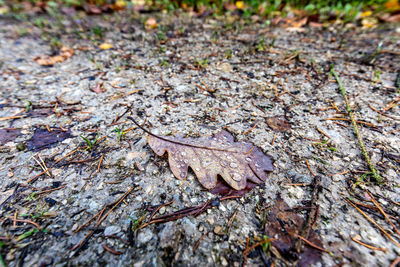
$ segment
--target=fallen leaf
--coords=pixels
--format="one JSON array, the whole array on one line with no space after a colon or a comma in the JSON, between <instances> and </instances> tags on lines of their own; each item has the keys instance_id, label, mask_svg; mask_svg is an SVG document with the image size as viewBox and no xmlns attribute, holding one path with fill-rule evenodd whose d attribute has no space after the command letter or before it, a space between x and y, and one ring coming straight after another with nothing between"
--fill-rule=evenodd
<instances>
[{"instance_id":1,"label":"fallen leaf","mask_svg":"<svg viewBox=\"0 0 400 267\"><path fill-rule=\"evenodd\" d=\"M53 114L54 114L54 110L49 108L47 109L35 109L29 112L28 115L28 116L32 118L36 118L47 117Z\"/></svg>"},{"instance_id":2,"label":"fallen leaf","mask_svg":"<svg viewBox=\"0 0 400 267\"><path fill-rule=\"evenodd\" d=\"M243 9L245 6L244 2L242 1L237 1L235 4L238 9Z\"/></svg>"},{"instance_id":3,"label":"fallen leaf","mask_svg":"<svg viewBox=\"0 0 400 267\"><path fill-rule=\"evenodd\" d=\"M145 24L145 28L149 30L150 29L154 29L158 27L158 26L157 22L155 18L150 18L146 20Z\"/></svg>"},{"instance_id":4,"label":"fallen leaf","mask_svg":"<svg viewBox=\"0 0 400 267\"><path fill-rule=\"evenodd\" d=\"M14 141L20 134L21 136L21 131L20 129L10 128L2 128L4 129L0 129L0 145L3 145L7 143L7 142Z\"/></svg>"},{"instance_id":5,"label":"fallen leaf","mask_svg":"<svg viewBox=\"0 0 400 267\"><path fill-rule=\"evenodd\" d=\"M380 17L380 19L386 22L400 22L400 14L391 15L387 14L384 14L384 15Z\"/></svg>"},{"instance_id":6,"label":"fallen leaf","mask_svg":"<svg viewBox=\"0 0 400 267\"><path fill-rule=\"evenodd\" d=\"M102 10L98 7L97 6L92 4L89 4L84 6L85 7L85 11L89 14L95 14L97 15L102 13Z\"/></svg>"},{"instance_id":7,"label":"fallen leaf","mask_svg":"<svg viewBox=\"0 0 400 267\"><path fill-rule=\"evenodd\" d=\"M361 13L360 15L362 18L366 17L370 17L372 15L372 11L371 10L367 10L367 11Z\"/></svg>"},{"instance_id":8,"label":"fallen leaf","mask_svg":"<svg viewBox=\"0 0 400 267\"><path fill-rule=\"evenodd\" d=\"M390 0L388 1L384 4L384 6L385 8L392 11L396 10L400 10L400 5L399 0Z\"/></svg>"},{"instance_id":9,"label":"fallen leaf","mask_svg":"<svg viewBox=\"0 0 400 267\"><path fill-rule=\"evenodd\" d=\"M274 205L266 217L265 234L275 239L270 243L277 249L284 259L293 262L298 261L297 266L312 266L317 262L321 261L322 252L315 248L305 245L299 256L295 248L296 240L296 235L301 235L301 232L304 226L304 220L293 211L290 210L286 202L278 195ZM314 244L322 248L322 244L317 235L314 231L310 231L310 236L306 238Z\"/></svg>"},{"instance_id":10,"label":"fallen leaf","mask_svg":"<svg viewBox=\"0 0 400 267\"><path fill-rule=\"evenodd\" d=\"M309 24L311 27L319 27L317 28L322 27L323 27L323 24L321 23L310 21Z\"/></svg>"},{"instance_id":11,"label":"fallen leaf","mask_svg":"<svg viewBox=\"0 0 400 267\"><path fill-rule=\"evenodd\" d=\"M111 44L107 43L104 43L100 45L99 48L103 50L107 50L113 47Z\"/></svg>"},{"instance_id":12,"label":"fallen leaf","mask_svg":"<svg viewBox=\"0 0 400 267\"><path fill-rule=\"evenodd\" d=\"M186 178L188 173L188 166L192 169L202 185L208 189L217 189L219 174L227 184L235 190L244 190L248 186L248 182L255 184L260 184L266 180L266 171L270 172L273 171L273 159L269 156L264 154L260 149L249 142L235 142L233 137L228 131L222 131L214 136L210 136L197 138L186 138L180 137L170 138L157 136L150 133L148 137L148 142L153 151L161 157L167 150L169 161L169 166L175 177L182 180Z\"/></svg>"},{"instance_id":13,"label":"fallen leaf","mask_svg":"<svg viewBox=\"0 0 400 267\"><path fill-rule=\"evenodd\" d=\"M103 82L98 82L95 87L90 89L93 92L98 93L96 94L106 92L106 90L103 86Z\"/></svg>"},{"instance_id":14,"label":"fallen leaf","mask_svg":"<svg viewBox=\"0 0 400 267\"><path fill-rule=\"evenodd\" d=\"M74 54L74 50L70 48L63 46L60 50L59 54L54 56L47 56L35 58L34 61L35 61L39 64L45 66L50 66L64 61L69 58Z\"/></svg>"},{"instance_id":15,"label":"fallen leaf","mask_svg":"<svg viewBox=\"0 0 400 267\"><path fill-rule=\"evenodd\" d=\"M125 0L117 0L112 6L111 4L111 9L117 11L124 10L126 8L126 4Z\"/></svg>"},{"instance_id":16,"label":"fallen leaf","mask_svg":"<svg viewBox=\"0 0 400 267\"><path fill-rule=\"evenodd\" d=\"M305 18L296 21L292 21L289 25L289 27L296 28L300 28L305 25L306 25L306 24L308 20L308 18L307 17L303 17Z\"/></svg>"},{"instance_id":17,"label":"fallen leaf","mask_svg":"<svg viewBox=\"0 0 400 267\"><path fill-rule=\"evenodd\" d=\"M68 138L72 137L70 131L64 131L58 128L52 128L50 132L45 128L39 128L35 130L33 137L29 140L27 144L28 150L37 151L50 147Z\"/></svg>"},{"instance_id":18,"label":"fallen leaf","mask_svg":"<svg viewBox=\"0 0 400 267\"><path fill-rule=\"evenodd\" d=\"M269 127L271 127L273 130L283 132L287 131L291 129L291 125L289 123L285 118L285 116L281 115L277 115L279 116L275 116L266 118L266 121Z\"/></svg>"}]
</instances>

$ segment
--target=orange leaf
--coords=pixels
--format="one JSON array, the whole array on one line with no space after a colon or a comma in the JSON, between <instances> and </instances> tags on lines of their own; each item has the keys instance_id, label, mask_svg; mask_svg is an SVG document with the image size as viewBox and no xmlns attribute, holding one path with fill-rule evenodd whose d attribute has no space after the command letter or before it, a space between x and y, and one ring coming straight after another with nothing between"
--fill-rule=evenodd
<instances>
[{"instance_id":1,"label":"orange leaf","mask_svg":"<svg viewBox=\"0 0 400 267\"><path fill-rule=\"evenodd\" d=\"M45 66L49 66L53 65L57 63L63 62L65 60L69 58L74 54L74 50L70 48L63 46L60 50L59 54L54 56L46 56L35 58L34 61L35 61L39 64Z\"/></svg>"},{"instance_id":2,"label":"orange leaf","mask_svg":"<svg viewBox=\"0 0 400 267\"><path fill-rule=\"evenodd\" d=\"M384 4L384 6L386 9L393 10L400 10L400 7L399 0L390 0Z\"/></svg>"},{"instance_id":3,"label":"orange leaf","mask_svg":"<svg viewBox=\"0 0 400 267\"><path fill-rule=\"evenodd\" d=\"M158 27L158 26L157 22L155 18L150 18L146 20L145 24L145 28L148 29L154 29Z\"/></svg>"}]
</instances>

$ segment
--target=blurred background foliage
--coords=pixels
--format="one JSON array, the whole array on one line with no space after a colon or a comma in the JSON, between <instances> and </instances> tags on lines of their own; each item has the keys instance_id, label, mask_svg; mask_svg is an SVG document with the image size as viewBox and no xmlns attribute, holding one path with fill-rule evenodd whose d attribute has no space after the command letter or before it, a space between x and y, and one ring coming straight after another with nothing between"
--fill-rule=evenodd
<instances>
[{"instance_id":1,"label":"blurred background foliage","mask_svg":"<svg viewBox=\"0 0 400 267\"><path fill-rule=\"evenodd\" d=\"M60 8L72 8L84 10L89 14L98 14L106 12L111 12L129 9L141 12L146 11L155 11L174 12L178 10L199 14L216 15L237 14L246 18L255 15L266 18L285 17L292 15L299 17L313 16L316 21L323 21L339 19L344 22L350 22L363 17L377 16L387 12L392 15L400 15L400 9L399 0L299 0L271 0L267 1L257 0L245 0L241 1L227 0L136 0L0 0L0 15L8 13L25 12L32 12L32 8L40 12L51 13Z\"/></svg>"}]
</instances>

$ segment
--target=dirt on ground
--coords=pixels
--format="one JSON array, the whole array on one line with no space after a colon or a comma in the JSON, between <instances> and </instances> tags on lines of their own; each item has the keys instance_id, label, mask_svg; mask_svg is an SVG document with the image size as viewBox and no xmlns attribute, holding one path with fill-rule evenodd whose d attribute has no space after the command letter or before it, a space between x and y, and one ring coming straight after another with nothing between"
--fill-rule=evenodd
<instances>
[{"instance_id":1,"label":"dirt on ground","mask_svg":"<svg viewBox=\"0 0 400 267\"><path fill-rule=\"evenodd\" d=\"M366 29L354 24L296 27L272 26L256 16L247 22L237 17L198 17L180 13L134 14L121 12L109 15L85 16L34 17L26 19L0 18L0 26L0 253L7 266L271 266L299 265L304 266L389 266L400 254L399 218L400 208L400 116L398 79L400 64L400 27L394 23ZM167 157L157 156L147 144L146 133L129 120L130 115L145 128L156 134L171 137L181 135L194 138L212 135L224 129L231 133L238 142L251 142L274 159L274 171L267 174L267 181L238 198L218 196L204 189L191 170L185 180L176 179L169 168ZM382 180L379 184L372 176L362 153L336 79L331 74L332 66L340 77L367 151ZM157 223L151 218L172 218L169 214L177 211L189 214ZM146 25L149 17L154 17L158 25ZM197 207L196 213L186 208Z\"/></svg>"}]
</instances>

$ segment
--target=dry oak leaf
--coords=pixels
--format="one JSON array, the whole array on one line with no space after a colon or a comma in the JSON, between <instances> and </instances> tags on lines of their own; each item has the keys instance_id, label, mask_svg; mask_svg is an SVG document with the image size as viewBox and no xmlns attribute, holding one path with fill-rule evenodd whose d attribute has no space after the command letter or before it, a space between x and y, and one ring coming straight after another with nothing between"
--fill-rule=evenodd
<instances>
[{"instance_id":1,"label":"dry oak leaf","mask_svg":"<svg viewBox=\"0 0 400 267\"><path fill-rule=\"evenodd\" d=\"M233 137L228 131L222 131L215 135L197 138L186 138L180 137L170 138L158 136L149 133L148 142L153 151L161 157L167 150L170 169L176 178L182 180L186 178L188 173L188 167L191 167L201 184L208 189L212 189L216 187L218 183L218 175L220 175L229 186L236 190L246 189L247 183L260 184L266 180L266 171L273 172L273 159L269 156L264 154L260 149L249 142L235 142Z\"/></svg>"}]
</instances>

